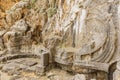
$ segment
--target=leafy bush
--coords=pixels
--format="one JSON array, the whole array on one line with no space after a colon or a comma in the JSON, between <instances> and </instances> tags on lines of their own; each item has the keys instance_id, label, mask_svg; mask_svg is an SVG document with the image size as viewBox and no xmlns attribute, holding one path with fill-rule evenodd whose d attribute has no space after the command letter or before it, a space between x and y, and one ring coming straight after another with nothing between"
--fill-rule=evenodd
<instances>
[{"instance_id":1,"label":"leafy bush","mask_svg":"<svg viewBox=\"0 0 120 80\"><path fill-rule=\"evenodd\" d=\"M47 13L48 17L52 17L56 12L57 14L57 10L58 9L51 7L47 9Z\"/></svg>"},{"instance_id":2,"label":"leafy bush","mask_svg":"<svg viewBox=\"0 0 120 80\"><path fill-rule=\"evenodd\" d=\"M28 6L28 10L29 9L33 8L35 3L37 0L30 0L30 5Z\"/></svg>"}]
</instances>

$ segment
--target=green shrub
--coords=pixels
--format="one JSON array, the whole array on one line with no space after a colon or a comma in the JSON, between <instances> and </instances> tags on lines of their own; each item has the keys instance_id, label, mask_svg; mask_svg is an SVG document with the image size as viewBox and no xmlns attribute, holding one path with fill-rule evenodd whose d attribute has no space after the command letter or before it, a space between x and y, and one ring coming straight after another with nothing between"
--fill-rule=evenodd
<instances>
[{"instance_id":1,"label":"green shrub","mask_svg":"<svg viewBox=\"0 0 120 80\"><path fill-rule=\"evenodd\" d=\"M31 3L33 4L38 0L31 0Z\"/></svg>"},{"instance_id":2,"label":"green shrub","mask_svg":"<svg viewBox=\"0 0 120 80\"><path fill-rule=\"evenodd\" d=\"M30 0L30 5L26 8L30 9L33 8L35 3L37 0Z\"/></svg>"},{"instance_id":3,"label":"green shrub","mask_svg":"<svg viewBox=\"0 0 120 80\"><path fill-rule=\"evenodd\" d=\"M47 13L48 17L52 17L53 15L57 13L57 8L51 8L53 7L47 9Z\"/></svg>"}]
</instances>

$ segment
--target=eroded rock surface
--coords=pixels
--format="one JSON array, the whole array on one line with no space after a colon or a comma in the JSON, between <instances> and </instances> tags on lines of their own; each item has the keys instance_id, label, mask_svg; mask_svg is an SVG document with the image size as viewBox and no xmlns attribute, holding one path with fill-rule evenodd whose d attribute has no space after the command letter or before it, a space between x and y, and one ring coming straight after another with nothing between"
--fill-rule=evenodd
<instances>
[{"instance_id":1,"label":"eroded rock surface","mask_svg":"<svg viewBox=\"0 0 120 80\"><path fill-rule=\"evenodd\" d=\"M4 80L7 75L6 80L119 80L120 76L119 66L120 58L119 59L120 53L120 13L120 0L4 0L6 1L0 0L0 61L1 79Z\"/></svg>"}]
</instances>

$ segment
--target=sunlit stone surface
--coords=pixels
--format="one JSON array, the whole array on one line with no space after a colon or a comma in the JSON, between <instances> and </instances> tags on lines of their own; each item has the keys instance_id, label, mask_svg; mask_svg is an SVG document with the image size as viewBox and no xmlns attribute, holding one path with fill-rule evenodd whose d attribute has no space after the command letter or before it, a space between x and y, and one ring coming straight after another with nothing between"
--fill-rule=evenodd
<instances>
[{"instance_id":1,"label":"sunlit stone surface","mask_svg":"<svg viewBox=\"0 0 120 80\"><path fill-rule=\"evenodd\" d=\"M120 80L120 71L119 67L120 59L120 1L118 0L13 0L6 0L4 1L0 0L0 63L1 61L0 68L1 80L5 80L4 76L8 76L6 80L19 80L17 79L26 80L31 80L29 79L38 80Z\"/></svg>"}]
</instances>

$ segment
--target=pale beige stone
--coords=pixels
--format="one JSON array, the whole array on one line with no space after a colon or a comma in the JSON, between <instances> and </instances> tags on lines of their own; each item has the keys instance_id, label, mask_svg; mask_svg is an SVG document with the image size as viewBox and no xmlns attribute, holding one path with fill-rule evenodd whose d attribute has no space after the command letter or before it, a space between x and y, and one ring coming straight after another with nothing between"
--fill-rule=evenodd
<instances>
[{"instance_id":1,"label":"pale beige stone","mask_svg":"<svg viewBox=\"0 0 120 80\"><path fill-rule=\"evenodd\" d=\"M6 11L4 20L5 26L3 26L0 30L0 57L1 63L3 61L6 65L8 60L9 61L14 59L16 60L22 56L26 60L25 58L39 59L39 62L41 62L37 64L41 66L37 69L37 71L38 75L46 72L52 68L57 67L58 67L66 71L77 74L78 73L83 73L74 76L73 73L74 79L72 80L106 80L108 76L112 80L119 80L119 72L120 40L120 1L118 0L21 0L15 4L10 8L11 9ZM55 79L59 77L60 76L54 76L56 77L52 79ZM32 63L27 62L30 66ZM35 65L31 65L34 66L31 69L35 68ZM0 6L0 10L1 12L1 8ZM41 72L38 70L39 68ZM108 73L109 75L106 74Z\"/></svg>"}]
</instances>

